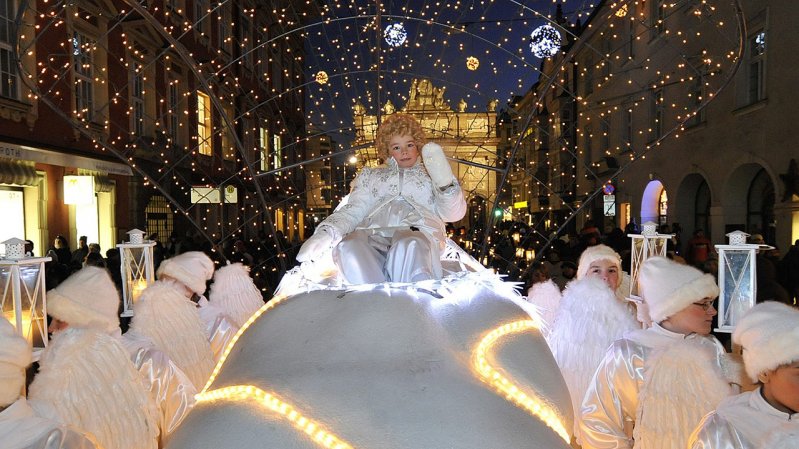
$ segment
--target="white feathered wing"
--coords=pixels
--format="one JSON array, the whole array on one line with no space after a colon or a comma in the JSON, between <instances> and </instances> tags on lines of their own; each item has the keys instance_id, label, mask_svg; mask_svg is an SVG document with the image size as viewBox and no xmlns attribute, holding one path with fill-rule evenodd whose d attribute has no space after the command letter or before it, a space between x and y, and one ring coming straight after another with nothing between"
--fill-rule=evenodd
<instances>
[{"instance_id":1,"label":"white feathered wing","mask_svg":"<svg viewBox=\"0 0 799 449\"><path fill-rule=\"evenodd\" d=\"M104 448L125 449L157 449L158 423L156 407L126 352L118 340L99 329L83 328L69 328L56 334L40 358L40 369L30 387L29 396L33 403L40 403L56 415L62 423L73 426L93 435Z\"/></svg>"}]
</instances>

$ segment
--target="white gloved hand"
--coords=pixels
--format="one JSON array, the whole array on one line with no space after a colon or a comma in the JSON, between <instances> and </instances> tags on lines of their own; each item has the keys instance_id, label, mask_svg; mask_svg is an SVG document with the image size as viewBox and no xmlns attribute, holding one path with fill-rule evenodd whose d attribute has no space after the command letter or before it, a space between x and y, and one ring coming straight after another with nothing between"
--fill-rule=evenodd
<instances>
[{"instance_id":1,"label":"white gloved hand","mask_svg":"<svg viewBox=\"0 0 799 449\"><path fill-rule=\"evenodd\" d=\"M302 246L296 256L296 260L301 263L309 260L313 260L316 255L328 249L332 244L334 239L333 239L332 235L323 228L319 228Z\"/></svg>"},{"instance_id":2,"label":"white gloved hand","mask_svg":"<svg viewBox=\"0 0 799 449\"><path fill-rule=\"evenodd\" d=\"M441 146L435 143L430 142L423 146L422 151L423 162L430 177L434 185L439 188L447 187L453 183L454 176Z\"/></svg>"}]
</instances>

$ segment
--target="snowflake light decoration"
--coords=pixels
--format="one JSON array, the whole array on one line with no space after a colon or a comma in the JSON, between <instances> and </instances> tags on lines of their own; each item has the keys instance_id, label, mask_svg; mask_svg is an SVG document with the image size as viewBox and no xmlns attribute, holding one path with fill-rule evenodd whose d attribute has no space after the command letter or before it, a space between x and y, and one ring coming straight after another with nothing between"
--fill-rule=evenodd
<instances>
[{"instance_id":1,"label":"snowflake light decoration","mask_svg":"<svg viewBox=\"0 0 799 449\"><path fill-rule=\"evenodd\" d=\"M466 60L466 65L468 69L474 71L475 69L476 71L479 66L479 59L473 56L469 56Z\"/></svg>"},{"instance_id":2,"label":"snowflake light decoration","mask_svg":"<svg viewBox=\"0 0 799 449\"><path fill-rule=\"evenodd\" d=\"M319 71L315 76L315 81L321 85L323 85L327 83L329 79L329 78L328 74L324 71Z\"/></svg>"},{"instance_id":3,"label":"snowflake light decoration","mask_svg":"<svg viewBox=\"0 0 799 449\"><path fill-rule=\"evenodd\" d=\"M390 46L395 47L399 47L405 42L407 37L407 33L402 23L394 23L387 26L384 31L384 36L385 40Z\"/></svg>"},{"instance_id":4,"label":"snowflake light decoration","mask_svg":"<svg viewBox=\"0 0 799 449\"><path fill-rule=\"evenodd\" d=\"M562 41L560 33L553 27L551 25L545 24L535 29L530 35L531 39L530 48L534 55L539 58L548 58L557 54L560 49Z\"/></svg>"}]
</instances>

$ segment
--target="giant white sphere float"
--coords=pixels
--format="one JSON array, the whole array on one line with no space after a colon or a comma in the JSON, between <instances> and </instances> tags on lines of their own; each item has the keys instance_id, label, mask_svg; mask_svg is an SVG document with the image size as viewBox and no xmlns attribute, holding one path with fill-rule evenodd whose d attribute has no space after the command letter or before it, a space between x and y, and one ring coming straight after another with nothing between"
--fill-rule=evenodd
<instances>
[{"instance_id":1,"label":"giant white sphere float","mask_svg":"<svg viewBox=\"0 0 799 449\"><path fill-rule=\"evenodd\" d=\"M566 449L573 420L567 388L538 327L537 315L512 287L489 270L463 271L438 280L417 283L346 286L321 284L293 279L299 272L297 268L287 277L292 285L265 305L242 329L203 390L194 409L169 441L168 449L281 448L377 448L381 449L494 448Z\"/></svg>"}]
</instances>

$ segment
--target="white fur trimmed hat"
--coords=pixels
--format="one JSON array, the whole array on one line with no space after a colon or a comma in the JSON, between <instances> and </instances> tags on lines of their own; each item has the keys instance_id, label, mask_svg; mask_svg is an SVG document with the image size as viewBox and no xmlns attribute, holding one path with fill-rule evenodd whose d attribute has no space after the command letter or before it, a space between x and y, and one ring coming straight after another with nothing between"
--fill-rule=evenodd
<instances>
[{"instance_id":1,"label":"white fur trimmed hat","mask_svg":"<svg viewBox=\"0 0 799 449\"><path fill-rule=\"evenodd\" d=\"M592 263L599 260L608 260L614 263L621 272L621 256L611 248L605 245L601 244L586 248L581 255L578 266L577 279L581 279L586 276Z\"/></svg>"},{"instance_id":2,"label":"white fur trimmed hat","mask_svg":"<svg viewBox=\"0 0 799 449\"><path fill-rule=\"evenodd\" d=\"M199 295L203 294L206 289L206 281L212 278L214 271L214 263L207 255L199 251L191 251L163 260L158 269L157 274L159 278L167 276L177 280Z\"/></svg>"},{"instance_id":3,"label":"white fur trimmed hat","mask_svg":"<svg viewBox=\"0 0 799 449\"><path fill-rule=\"evenodd\" d=\"M120 301L120 297L115 285L106 269L92 266L87 266L72 274L55 288L47 292L47 312L51 316L65 322L74 327L100 327L107 331L111 331L119 327L119 319L117 315Z\"/></svg>"},{"instance_id":4,"label":"white fur trimmed hat","mask_svg":"<svg viewBox=\"0 0 799 449\"><path fill-rule=\"evenodd\" d=\"M772 370L782 365L799 360L799 310L784 304L772 301L768 301L756 305L745 314L738 323L733 333L733 341L743 346L743 358L747 374L753 382L757 382L759 374Z\"/></svg>"},{"instance_id":5,"label":"white fur trimmed hat","mask_svg":"<svg viewBox=\"0 0 799 449\"><path fill-rule=\"evenodd\" d=\"M17 334L13 326L4 318L0 316L0 407L4 407L14 402L20 397L25 380L24 370L32 361L32 353L31 348L27 341Z\"/></svg>"},{"instance_id":6,"label":"white fur trimmed hat","mask_svg":"<svg viewBox=\"0 0 799 449\"><path fill-rule=\"evenodd\" d=\"M709 274L705 274L691 266L677 263L664 257L657 256L647 259L641 266L638 279L639 291L648 307L650 316L653 322L659 323L692 304L706 298L714 298L718 296L719 290L714 277Z\"/></svg>"}]
</instances>

